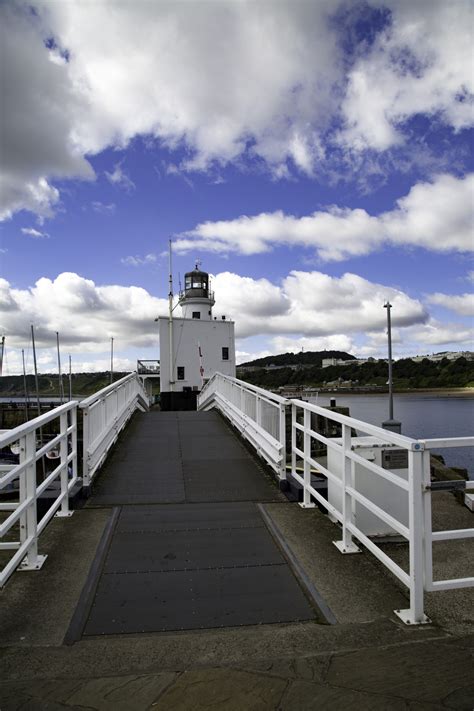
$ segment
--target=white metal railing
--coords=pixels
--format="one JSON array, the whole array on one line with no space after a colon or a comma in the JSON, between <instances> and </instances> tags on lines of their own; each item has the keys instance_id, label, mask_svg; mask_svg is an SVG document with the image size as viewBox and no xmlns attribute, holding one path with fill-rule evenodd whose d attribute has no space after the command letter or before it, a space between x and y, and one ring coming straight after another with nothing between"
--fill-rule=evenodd
<instances>
[{"instance_id":1,"label":"white metal railing","mask_svg":"<svg viewBox=\"0 0 474 711\"><path fill-rule=\"evenodd\" d=\"M430 479L430 450L439 448L474 446L474 437L427 440L416 440L300 400L288 400L239 380L218 374L205 385L198 399L198 409L218 408L242 433L275 470L280 478L285 478L286 450L285 409L291 403L291 476L303 486L303 508L311 508L316 500L327 510L330 517L341 524L342 538L334 543L343 554L360 552L355 540L361 543L409 589L410 608L394 612L407 624L419 624L428 621L424 613L424 592L474 586L474 576L445 580L433 580L433 542L474 537L474 528L432 532L431 499L434 489ZM368 516L388 533L401 535L408 542L409 558L407 571L399 565L379 546ZM337 424L341 432L340 438L327 437L312 428L317 415ZM325 477L328 483L328 499L312 486L312 472ZM382 452L399 458L398 464L382 462ZM325 448L328 456L324 457L314 453L316 445ZM360 442L371 451L372 457L362 456ZM474 487L474 482L466 482L466 488ZM363 437L353 437L353 430Z\"/></svg>"},{"instance_id":2,"label":"white metal railing","mask_svg":"<svg viewBox=\"0 0 474 711\"><path fill-rule=\"evenodd\" d=\"M394 611L406 624L419 624L427 621L424 611L424 591L474 586L474 577L470 577L432 582L432 541L474 537L474 528L432 533L431 509L430 450L442 447L474 446L474 437L431 440L416 440L328 410L318 406L295 400L292 404L292 476L303 485L303 507L313 507L312 499L319 501L342 526L342 539L334 543L342 553L355 553L359 550L353 539L358 540L373 554L410 590L410 609ZM358 524L356 513L357 504L391 530L406 539L409 545L409 559L408 572L394 562ZM385 446L407 453L406 475L402 476L394 469L384 468L374 461L368 461L354 450L353 430L376 439L375 446L381 449ZM340 424L342 437L338 439L327 438L311 429L311 417L313 413ZM336 454L327 460L340 461L338 474L313 457L311 453L313 439ZM324 475L333 491L339 490L339 495L328 501L311 484L311 470ZM297 458L303 461L303 477L297 471ZM384 496L374 497L375 491L384 491ZM398 505L391 511L393 500L398 500ZM334 500L341 503L334 506ZM366 484L361 483L365 476Z\"/></svg>"},{"instance_id":3,"label":"white metal railing","mask_svg":"<svg viewBox=\"0 0 474 711\"><path fill-rule=\"evenodd\" d=\"M286 479L286 449L285 408L291 401L238 379L216 373L206 384L198 397L198 410L206 410L215 407L223 413L241 433L244 437L250 441L257 451L275 471L280 479Z\"/></svg>"},{"instance_id":4,"label":"white metal railing","mask_svg":"<svg viewBox=\"0 0 474 711\"><path fill-rule=\"evenodd\" d=\"M12 555L0 571L0 587L2 587L17 567L23 570L36 570L41 567L46 557L38 553L38 538L53 516L70 516L69 505L69 493L77 480L77 402L70 402L0 435L0 449L16 444L19 450L19 464L1 468L0 475L0 490L4 490L18 479L18 489L9 488L10 501L0 503L0 513L3 519L0 525L0 551L13 551ZM41 494L59 478L60 485L57 490L57 495L44 515L38 519L37 501ZM47 424L60 430L47 443L43 444L42 430ZM47 473L39 463L43 464L48 453L54 454L52 471ZM17 540L13 540L11 536L16 536Z\"/></svg>"},{"instance_id":5,"label":"white metal railing","mask_svg":"<svg viewBox=\"0 0 474 711\"><path fill-rule=\"evenodd\" d=\"M89 487L95 474L105 459L111 446L115 443L120 432L136 409L147 410L149 403L148 395L136 373L131 373L116 382L106 387L79 403L83 413L83 486Z\"/></svg>"}]
</instances>

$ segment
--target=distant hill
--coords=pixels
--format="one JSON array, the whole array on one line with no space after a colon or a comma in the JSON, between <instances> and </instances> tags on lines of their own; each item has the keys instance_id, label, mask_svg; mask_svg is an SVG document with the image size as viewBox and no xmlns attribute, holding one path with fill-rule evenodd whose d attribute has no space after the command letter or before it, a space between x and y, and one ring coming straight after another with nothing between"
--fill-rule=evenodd
<instances>
[{"instance_id":1,"label":"distant hill","mask_svg":"<svg viewBox=\"0 0 474 711\"><path fill-rule=\"evenodd\" d=\"M94 393L110 384L110 372L95 372L93 373L72 373L72 391L74 396L81 396L85 397ZM0 397L23 397L24 391L23 375L18 375L14 376L4 375L0 378ZM43 397L55 397L59 395L59 379L57 374L38 374L39 395ZM26 377L28 394L32 397L36 395L35 382L34 374ZM67 375L63 375L63 385L65 393L68 394L69 390L69 383ZM114 382L124 377L127 373L123 372L116 372L114 375Z\"/></svg>"},{"instance_id":2,"label":"distant hill","mask_svg":"<svg viewBox=\"0 0 474 711\"><path fill-rule=\"evenodd\" d=\"M354 356L345 352L333 350L326 350L317 352L307 351L295 353L287 353L269 356L261 358L241 364L241 366L267 367L273 365L281 366L290 365L310 365L321 366L323 359L333 358L350 361L356 359Z\"/></svg>"}]
</instances>

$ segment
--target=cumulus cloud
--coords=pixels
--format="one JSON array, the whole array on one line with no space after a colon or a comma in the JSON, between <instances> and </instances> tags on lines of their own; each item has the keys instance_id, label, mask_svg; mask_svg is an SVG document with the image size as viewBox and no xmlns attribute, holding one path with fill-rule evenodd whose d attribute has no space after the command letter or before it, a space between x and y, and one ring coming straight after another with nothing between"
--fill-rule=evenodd
<instances>
[{"instance_id":1,"label":"cumulus cloud","mask_svg":"<svg viewBox=\"0 0 474 711\"><path fill-rule=\"evenodd\" d=\"M338 278L316 271L310 272L293 271L279 284L273 284L265 279L256 280L226 272L219 274L213 279L216 301L215 314L223 313L236 320L236 335L241 338L259 334L281 335L286 334L297 334L304 337L317 338L352 334L385 328L386 314L382 306L388 298L393 305L392 316L394 327L426 322L428 315L422 304L396 289L368 281L357 275L348 273Z\"/></svg>"},{"instance_id":2,"label":"cumulus cloud","mask_svg":"<svg viewBox=\"0 0 474 711\"><path fill-rule=\"evenodd\" d=\"M2 109L0 113L2 144L2 156L0 176L0 219L9 218L17 210L26 209L45 217L51 216L53 207L60 199L59 191L49 182L53 178L65 178L76 177L86 179L93 177L94 173L75 140L73 128L73 118L83 105L80 88L72 85L67 65L52 60L52 52L45 47L33 14L12 3L0 3L0 18L2 53Z\"/></svg>"},{"instance_id":3,"label":"cumulus cloud","mask_svg":"<svg viewBox=\"0 0 474 711\"><path fill-rule=\"evenodd\" d=\"M24 234L34 238L37 239L49 238L50 236L48 233L40 231L34 228L21 228L21 232Z\"/></svg>"},{"instance_id":4,"label":"cumulus cloud","mask_svg":"<svg viewBox=\"0 0 474 711\"><path fill-rule=\"evenodd\" d=\"M428 296L427 299L429 303L436 304L453 311L458 314L466 316L474 316L474 294L470 293L466 293L461 295L451 295L440 293L436 293Z\"/></svg>"},{"instance_id":5,"label":"cumulus cloud","mask_svg":"<svg viewBox=\"0 0 474 711\"><path fill-rule=\"evenodd\" d=\"M180 254L196 249L220 253L237 252L246 255L268 252L278 245L299 246L316 250L318 257L325 260L338 260L368 254L385 244L417 246L437 251L469 251L473 250L472 227L474 220L474 207L472 196L474 189L474 173L459 179L449 175L439 175L433 182L414 185L407 195L398 200L395 209L377 216L372 216L362 209L348 209L335 206L301 217L287 215L280 211L252 216L242 216L232 220L202 223L174 241L174 249Z\"/></svg>"},{"instance_id":6,"label":"cumulus cloud","mask_svg":"<svg viewBox=\"0 0 474 711\"><path fill-rule=\"evenodd\" d=\"M28 342L31 323L35 324L36 340L39 347L49 347L53 341L57 330L60 334L62 343L76 350L95 352L104 348L112 336L133 345L146 347L157 343L155 317L166 313L167 300L153 297L145 289L134 286L99 285L74 273L64 272L53 280L43 277L31 289L15 289L5 279L0 279L0 331L6 335L10 344L19 347Z\"/></svg>"},{"instance_id":7,"label":"cumulus cloud","mask_svg":"<svg viewBox=\"0 0 474 711\"><path fill-rule=\"evenodd\" d=\"M360 56L348 73L348 86L341 109L346 123L339 139L353 150L373 149L383 151L405 140L404 125L409 118L422 114L435 118L457 131L473 125L473 113L474 75L472 69L472 41L473 7L471 2L432 0L432 2L373 2L372 4L390 8L391 20L367 51Z\"/></svg>"},{"instance_id":8,"label":"cumulus cloud","mask_svg":"<svg viewBox=\"0 0 474 711\"><path fill-rule=\"evenodd\" d=\"M443 323L431 318L430 321L420 328L412 329L409 335L413 341L429 345L436 346L450 344L466 344L472 349L474 346L472 328L467 328L457 323Z\"/></svg>"},{"instance_id":9,"label":"cumulus cloud","mask_svg":"<svg viewBox=\"0 0 474 711\"><path fill-rule=\"evenodd\" d=\"M26 209L48 218L61 198L53 180L66 178L93 179L95 174L87 158L108 148L123 149L138 135L172 150L185 147L187 159L176 170L205 170L211 166L256 159L279 178L298 172L312 177L333 152L335 141L351 151L385 150L410 136L404 125L411 116L428 115L458 131L472 123L471 3L374 1L350 7L351 28L344 23L349 8L344 1L256 3L237 0L223 3L161 2L116 3L111 0L91 3L18 0L0 5L5 86L2 115L4 143L0 189L2 200L0 216L7 219L17 210ZM371 42L358 39L350 56L343 51L345 32L354 38L359 17L367 18L367 7L389 9L385 24ZM119 162L106 176L115 185L130 191L135 186Z\"/></svg>"}]
</instances>

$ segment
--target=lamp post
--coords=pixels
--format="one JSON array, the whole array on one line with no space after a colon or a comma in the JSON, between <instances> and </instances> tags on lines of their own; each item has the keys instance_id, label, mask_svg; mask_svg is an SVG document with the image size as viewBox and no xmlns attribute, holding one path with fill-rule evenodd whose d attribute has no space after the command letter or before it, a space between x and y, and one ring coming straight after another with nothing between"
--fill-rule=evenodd
<instances>
[{"instance_id":1,"label":"lamp post","mask_svg":"<svg viewBox=\"0 0 474 711\"><path fill-rule=\"evenodd\" d=\"M388 347L388 375L389 397L389 419L382 422L382 427L386 429L397 433L401 433L401 422L394 419L393 402L393 388L392 365L392 351L391 328L391 310L392 306L388 300L384 305L387 310L387 325Z\"/></svg>"}]
</instances>

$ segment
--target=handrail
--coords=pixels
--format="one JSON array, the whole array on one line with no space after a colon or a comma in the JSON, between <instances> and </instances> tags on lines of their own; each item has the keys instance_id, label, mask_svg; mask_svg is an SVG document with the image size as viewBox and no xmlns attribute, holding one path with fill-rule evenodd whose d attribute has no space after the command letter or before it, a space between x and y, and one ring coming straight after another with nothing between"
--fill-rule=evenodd
<instances>
[{"instance_id":1,"label":"handrail","mask_svg":"<svg viewBox=\"0 0 474 711\"><path fill-rule=\"evenodd\" d=\"M77 401L70 401L56 408L14 428L6 431L2 434L0 434L0 449L1 449L16 441L27 434L40 428L57 418L61 414L77 407Z\"/></svg>"},{"instance_id":2,"label":"handrail","mask_svg":"<svg viewBox=\"0 0 474 711\"><path fill-rule=\"evenodd\" d=\"M133 372L104 388L80 402L79 406L83 413L83 485L88 489L96 473L105 460L110 449L116 441L120 433L136 409L148 410L149 400L147 394L137 373Z\"/></svg>"},{"instance_id":3,"label":"handrail","mask_svg":"<svg viewBox=\"0 0 474 711\"><path fill-rule=\"evenodd\" d=\"M0 588L4 585L13 572L20 566L20 570L39 570L47 557L38 553L38 539L53 515L67 517L73 514L69 509L69 493L78 481L77 470L77 402L72 401L2 434L0 438L0 449L18 441L20 459L19 463L0 471L0 490L17 480L19 486L10 493L18 499L2 505L1 510L10 512L0 525L0 538L4 537L14 526L19 525L18 541L0 542L0 550L14 551L12 556L0 571ZM38 518L37 499L55 480L59 480L59 490L46 513ZM50 450L57 449L59 444L59 462L51 472L42 471L42 481L37 482L38 464ZM41 430L43 426L59 420L59 433L44 445L42 443ZM40 445L38 450L37 432L39 436Z\"/></svg>"},{"instance_id":4,"label":"handrail","mask_svg":"<svg viewBox=\"0 0 474 711\"><path fill-rule=\"evenodd\" d=\"M105 396L109 393L114 391L119 386L130 380L136 379L136 372L132 372L127 375L103 388L90 396L80 401L79 406L83 409L92 405L95 401L99 400Z\"/></svg>"},{"instance_id":5,"label":"handrail","mask_svg":"<svg viewBox=\"0 0 474 711\"><path fill-rule=\"evenodd\" d=\"M280 404L290 404L290 400L279 395L244 381L236 378L219 373L215 373L209 381L205 385L200 394L201 395L206 392L206 390L211 384L215 378L220 377L226 380L231 381L239 385L244 386L246 390L250 390L260 394L269 400L272 400Z\"/></svg>"},{"instance_id":6,"label":"handrail","mask_svg":"<svg viewBox=\"0 0 474 711\"><path fill-rule=\"evenodd\" d=\"M474 577L433 581L432 548L433 542L474 537L474 528L433 533L431 515L430 450L442 447L474 446L474 437L414 439L298 399L287 399L237 379L217 373L207 383L198 397L198 409L218 408L266 460L282 480L286 475L286 411L291 405L291 477L303 487L303 508L312 508L318 501L342 527L342 539L334 542L342 554L360 552L355 540L360 542L409 588L410 608L395 612L406 624L420 624L428 621L424 613L424 592L474 586ZM396 532L409 542L409 572L405 571L380 548L373 536ZM330 438L316 431L311 420L314 414L339 425L342 437ZM311 475L315 471L328 481L328 499L312 486ZM373 461L362 456L356 449L362 440L351 436L354 430L370 437L362 439L364 446L371 448ZM327 449L327 463L323 464L313 450L313 441ZM390 464L390 452L396 457L400 450L406 453L397 464ZM358 506L362 507L362 514L355 515ZM388 455L382 460L382 452Z\"/></svg>"},{"instance_id":7,"label":"handrail","mask_svg":"<svg viewBox=\"0 0 474 711\"><path fill-rule=\"evenodd\" d=\"M280 480L286 479L286 449L285 410L291 401L287 399L241 380L217 372L206 384L198 397L198 409L210 409L214 407L221 411L241 433L244 437L250 441L257 451L276 472Z\"/></svg>"}]
</instances>

